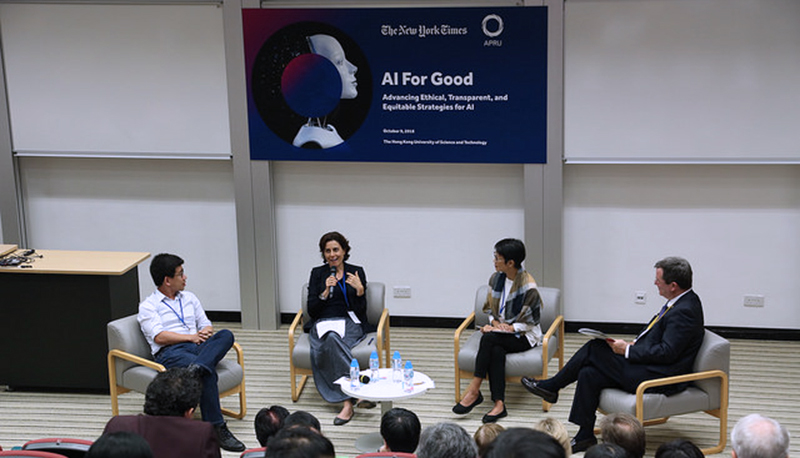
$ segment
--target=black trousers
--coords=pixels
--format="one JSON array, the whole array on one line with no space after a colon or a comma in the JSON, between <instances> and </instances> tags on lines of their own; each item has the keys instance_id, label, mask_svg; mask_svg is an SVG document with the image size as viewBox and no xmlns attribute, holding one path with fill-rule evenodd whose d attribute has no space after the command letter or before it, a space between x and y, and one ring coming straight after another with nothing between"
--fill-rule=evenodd
<instances>
[{"instance_id":1,"label":"black trousers","mask_svg":"<svg viewBox=\"0 0 800 458\"><path fill-rule=\"evenodd\" d=\"M506 354L521 352L531 348L530 343L524 335L519 336L509 333L488 332L482 335L481 341L476 358L474 377L484 378L488 375L491 393L491 400L496 401L504 401L506 383L505 378L505 372Z\"/></svg>"},{"instance_id":2,"label":"black trousers","mask_svg":"<svg viewBox=\"0 0 800 458\"><path fill-rule=\"evenodd\" d=\"M557 391L576 381L577 383L570 414L569 421L579 426L584 430L594 428L601 391L606 388L619 388L633 394L641 382L646 380L663 376L663 374L654 371L647 365L630 363L623 355L615 354L609 345L605 341L597 339L591 339L578 350L561 370L550 379L540 382L540 386L548 390Z\"/></svg>"}]
</instances>

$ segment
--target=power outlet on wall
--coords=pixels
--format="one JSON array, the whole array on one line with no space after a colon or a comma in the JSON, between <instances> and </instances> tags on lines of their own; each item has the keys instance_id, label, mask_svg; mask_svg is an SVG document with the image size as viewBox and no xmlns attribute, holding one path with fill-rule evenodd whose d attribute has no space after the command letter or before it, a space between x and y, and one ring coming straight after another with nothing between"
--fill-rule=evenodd
<instances>
[{"instance_id":1,"label":"power outlet on wall","mask_svg":"<svg viewBox=\"0 0 800 458\"><path fill-rule=\"evenodd\" d=\"M763 295L750 294L744 296L743 305L747 307L765 307L765 299Z\"/></svg>"},{"instance_id":2,"label":"power outlet on wall","mask_svg":"<svg viewBox=\"0 0 800 458\"><path fill-rule=\"evenodd\" d=\"M393 289L393 297L396 298L411 298L411 287L409 286L394 286Z\"/></svg>"},{"instance_id":3,"label":"power outlet on wall","mask_svg":"<svg viewBox=\"0 0 800 458\"><path fill-rule=\"evenodd\" d=\"M643 305L646 304L646 292L644 291L636 291L635 294L635 304Z\"/></svg>"}]
</instances>

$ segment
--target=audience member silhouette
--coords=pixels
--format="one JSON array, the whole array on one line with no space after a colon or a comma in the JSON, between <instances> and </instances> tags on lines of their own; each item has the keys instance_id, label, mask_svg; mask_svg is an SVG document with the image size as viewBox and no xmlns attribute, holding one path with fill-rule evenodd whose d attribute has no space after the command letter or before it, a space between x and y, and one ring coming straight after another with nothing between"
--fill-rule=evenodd
<instances>
[{"instance_id":1,"label":"audience member silhouette","mask_svg":"<svg viewBox=\"0 0 800 458\"><path fill-rule=\"evenodd\" d=\"M419 445L416 452L417 458L477 458L478 454L477 446L473 438L460 426L453 423L445 422L441 422L424 429L421 435Z\"/></svg>"},{"instance_id":2,"label":"audience member silhouette","mask_svg":"<svg viewBox=\"0 0 800 458\"><path fill-rule=\"evenodd\" d=\"M642 458L646 450L646 435L642 423L634 416L627 413L612 413L601 418L599 425L603 442L615 444L620 446L628 452L630 458Z\"/></svg>"},{"instance_id":3,"label":"audience member silhouette","mask_svg":"<svg viewBox=\"0 0 800 458\"><path fill-rule=\"evenodd\" d=\"M781 424L771 418L756 414L750 414L740 419L736 424L731 432L732 454L733 458L786 458L789 454L789 433Z\"/></svg>"},{"instance_id":4,"label":"audience member silhouette","mask_svg":"<svg viewBox=\"0 0 800 458\"><path fill-rule=\"evenodd\" d=\"M402 408L392 408L385 413L381 419L380 432L385 444L381 447L380 451L387 451L413 453L416 449L419 442L421 430L421 424L416 414L409 410Z\"/></svg>"},{"instance_id":5,"label":"audience member silhouette","mask_svg":"<svg viewBox=\"0 0 800 458\"><path fill-rule=\"evenodd\" d=\"M262 447L266 446L267 440L279 430L283 427L285 419L289 416L289 411L283 407L278 405L274 405L268 408L262 408L256 415L254 422L255 433L258 441Z\"/></svg>"},{"instance_id":6,"label":"audience member silhouette","mask_svg":"<svg viewBox=\"0 0 800 458\"><path fill-rule=\"evenodd\" d=\"M530 457L545 458L565 458L566 456L564 448L555 438L544 432L528 428L510 428L500 434L490 445L486 454L486 458L526 458Z\"/></svg>"},{"instance_id":7,"label":"audience member silhouette","mask_svg":"<svg viewBox=\"0 0 800 458\"><path fill-rule=\"evenodd\" d=\"M484 457L489 446L501 432L505 431L505 428L501 425L497 423L485 423L478 428L473 436L477 446L478 446L478 453L479 457Z\"/></svg>"},{"instance_id":8,"label":"audience member silhouette","mask_svg":"<svg viewBox=\"0 0 800 458\"><path fill-rule=\"evenodd\" d=\"M104 434L94 442L85 455L85 458L154 458L153 452L145 439L139 435L131 432L123 431L118 432Z\"/></svg>"},{"instance_id":9,"label":"audience member silhouette","mask_svg":"<svg viewBox=\"0 0 800 458\"><path fill-rule=\"evenodd\" d=\"M318 432L306 427L297 425L292 427L284 427L268 440L265 454L265 458L335 458L335 454L334 447L331 441Z\"/></svg>"},{"instance_id":10,"label":"audience member silhouette","mask_svg":"<svg viewBox=\"0 0 800 458\"><path fill-rule=\"evenodd\" d=\"M704 458L703 452L694 444L690 441L685 439L676 439L660 445L656 451L655 458Z\"/></svg>"}]
</instances>

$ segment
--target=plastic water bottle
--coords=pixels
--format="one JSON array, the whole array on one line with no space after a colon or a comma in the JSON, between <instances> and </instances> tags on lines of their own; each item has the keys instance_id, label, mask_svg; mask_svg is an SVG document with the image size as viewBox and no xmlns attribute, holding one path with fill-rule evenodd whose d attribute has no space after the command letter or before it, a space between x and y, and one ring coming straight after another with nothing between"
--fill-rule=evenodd
<instances>
[{"instance_id":1,"label":"plastic water bottle","mask_svg":"<svg viewBox=\"0 0 800 458\"><path fill-rule=\"evenodd\" d=\"M372 351L369 361L370 373L370 381L374 383L379 380L379 360L378 356L377 351Z\"/></svg>"},{"instance_id":2,"label":"plastic water bottle","mask_svg":"<svg viewBox=\"0 0 800 458\"><path fill-rule=\"evenodd\" d=\"M403 387L404 391L408 392L412 392L414 387L413 381L414 379L414 372L412 363L410 361L406 361L404 371L404 376Z\"/></svg>"},{"instance_id":3,"label":"plastic water bottle","mask_svg":"<svg viewBox=\"0 0 800 458\"><path fill-rule=\"evenodd\" d=\"M361 385L359 379L360 372L359 368L359 364L357 359L353 358L350 365L350 386L352 390L356 390L360 388Z\"/></svg>"},{"instance_id":4,"label":"plastic water bottle","mask_svg":"<svg viewBox=\"0 0 800 458\"><path fill-rule=\"evenodd\" d=\"M393 354L392 365L392 379L394 383L399 383L403 381L403 370L401 357L399 351L395 351Z\"/></svg>"}]
</instances>

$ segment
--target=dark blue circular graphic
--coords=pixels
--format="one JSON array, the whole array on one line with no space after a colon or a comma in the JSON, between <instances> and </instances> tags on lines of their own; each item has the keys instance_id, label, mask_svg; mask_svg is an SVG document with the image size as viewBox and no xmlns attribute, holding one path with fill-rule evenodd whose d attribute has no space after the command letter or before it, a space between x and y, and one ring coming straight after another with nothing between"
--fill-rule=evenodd
<instances>
[{"instance_id":1,"label":"dark blue circular graphic","mask_svg":"<svg viewBox=\"0 0 800 458\"><path fill-rule=\"evenodd\" d=\"M293 58L286 67L281 78L281 85L283 96L290 108L300 115L308 117L324 117L333 111L339 103L342 90L342 83L340 75L333 63L326 58L316 54L304 54Z\"/></svg>"}]
</instances>

